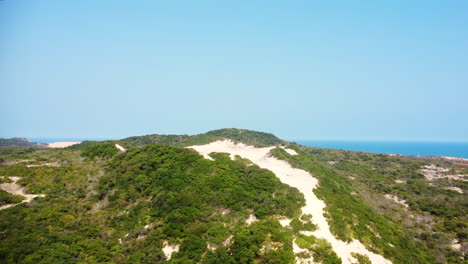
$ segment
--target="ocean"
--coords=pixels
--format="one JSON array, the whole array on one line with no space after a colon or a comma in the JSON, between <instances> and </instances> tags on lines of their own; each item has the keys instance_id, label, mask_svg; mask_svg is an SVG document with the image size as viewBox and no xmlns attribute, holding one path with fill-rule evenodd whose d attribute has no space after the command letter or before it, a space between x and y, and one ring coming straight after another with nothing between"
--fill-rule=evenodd
<instances>
[{"instance_id":1,"label":"ocean","mask_svg":"<svg viewBox=\"0 0 468 264\"><path fill-rule=\"evenodd\" d=\"M384 142L380 141L324 141L302 140L297 140L296 143L306 146L336 149L385 154L398 154L416 156L443 156L464 158L468 158L468 142L392 142L388 141Z\"/></svg>"}]
</instances>

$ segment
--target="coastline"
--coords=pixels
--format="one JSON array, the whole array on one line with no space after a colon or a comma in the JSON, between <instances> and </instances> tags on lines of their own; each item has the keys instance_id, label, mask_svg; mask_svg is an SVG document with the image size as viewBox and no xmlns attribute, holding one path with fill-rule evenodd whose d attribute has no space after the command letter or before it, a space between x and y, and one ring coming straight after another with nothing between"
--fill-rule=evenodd
<instances>
[{"instance_id":1,"label":"coastline","mask_svg":"<svg viewBox=\"0 0 468 264\"><path fill-rule=\"evenodd\" d=\"M468 163L468 158L451 157L445 156L437 156L435 157L439 157L447 160L459 162L466 163Z\"/></svg>"},{"instance_id":2,"label":"coastline","mask_svg":"<svg viewBox=\"0 0 468 264\"><path fill-rule=\"evenodd\" d=\"M407 141L403 142L385 141L341 141L299 140L295 140L296 143L304 146L327 149L331 149L381 154L395 156L431 157L438 157L453 161L468 162L468 142L433 142Z\"/></svg>"}]
</instances>

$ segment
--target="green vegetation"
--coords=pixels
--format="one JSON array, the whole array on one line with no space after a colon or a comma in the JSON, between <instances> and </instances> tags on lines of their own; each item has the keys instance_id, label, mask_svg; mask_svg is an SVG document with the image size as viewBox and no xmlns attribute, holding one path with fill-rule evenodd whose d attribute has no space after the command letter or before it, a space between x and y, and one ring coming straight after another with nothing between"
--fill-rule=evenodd
<instances>
[{"instance_id":1,"label":"green vegetation","mask_svg":"<svg viewBox=\"0 0 468 264\"><path fill-rule=\"evenodd\" d=\"M25 164L16 164L12 165L0 165L0 176L31 176L33 173L33 171L25 166ZM3 181L8 181L5 177L1 177Z\"/></svg>"},{"instance_id":2,"label":"green vegetation","mask_svg":"<svg viewBox=\"0 0 468 264\"><path fill-rule=\"evenodd\" d=\"M115 146L115 142L113 141L96 142L90 141L86 141L78 145L75 145L76 147L71 146L72 149L78 149L82 150L82 152L81 156L91 158L97 158L95 157L104 158L108 158L113 156L119 152L119 151Z\"/></svg>"},{"instance_id":3,"label":"green vegetation","mask_svg":"<svg viewBox=\"0 0 468 264\"><path fill-rule=\"evenodd\" d=\"M177 135L150 135L135 137L130 137L122 140L123 142L127 142L134 145L161 144L167 145L186 146L207 144L214 141L224 139L230 139L236 142L241 142L245 144L259 147L263 147L277 144L286 143L272 134L268 133L254 131L250 130L230 128L231 129L222 129L210 131L209 132L192 136L184 135L179 136Z\"/></svg>"},{"instance_id":4,"label":"green vegetation","mask_svg":"<svg viewBox=\"0 0 468 264\"><path fill-rule=\"evenodd\" d=\"M0 177L0 184L3 183L11 183L12 181L7 177Z\"/></svg>"},{"instance_id":5,"label":"green vegetation","mask_svg":"<svg viewBox=\"0 0 468 264\"><path fill-rule=\"evenodd\" d=\"M372 264L372 263L368 257L357 253L352 253L352 256L356 258L358 260L358 264Z\"/></svg>"},{"instance_id":6,"label":"green vegetation","mask_svg":"<svg viewBox=\"0 0 468 264\"><path fill-rule=\"evenodd\" d=\"M0 149L0 164L6 162L8 158L9 159L21 160L22 159L27 159L31 153L37 151L37 148L29 147L6 146L1 146Z\"/></svg>"},{"instance_id":7,"label":"green vegetation","mask_svg":"<svg viewBox=\"0 0 468 264\"><path fill-rule=\"evenodd\" d=\"M298 155L291 156L286 154L284 150L277 148L271 152L277 157L285 159L294 166L300 168L310 171L319 181L320 188L314 190L315 194L327 204L326 209L331 231L338 238L344 241L351 241L353 238L358 239L371 250L390 259L395 263L430 263L434 260L434 256L418 247L398 226L382 216L378 214L359 197L352 195L352 185L350 181L347 177L336 172L321 165L310 155L305 155L303 152Z\"/></svg>"},{"instance_id":8,"label":"green vegetation","mask_svg":"<svg viewBox=\"0 0 468 264\"><path fill-rule=\"evenodd\" d=\"M25 199L25 197L18 195L13 195L3 190L0 190L0 206L2 206L7 204L11 204L18 203Z\"/></svg>"},{"instance_id":9,"label":"green vegetation","mask_svg":"<svg viewBox=\"0 0 468 264\"><path fill-rule=\"evenodd\" d=\"M10 146L11 147L47 147L45 146L47 145L38 143L30 142L25 138L16 138L6 139L0 138L0 147Z\"/></svg>"},{"instance_id":10,"label":"green vegetation","mask_svg":"<svg viewBox=\"0 0 468 264\"><path fill-rule=\"evenodd\" d=\"M341 260L332 249L331 245L327 241L323 239L319 239L313 236L307 236L303 234L299 234L295 240L297 244L300 248L307 249L312 253L313 258L315 262L330 264L341 264L342 262Z\"/></svg>"},{"instance_id":11,"label":"green vegetation","mask_svg":"<svg viewBox=\"0 0 468 264\"><path fill-rule=\"evenodd\" d=\"M297 233L300 231L314 231L317 229L316 225L311 222L311 216L309 215L302 215L300 218L298 217L293 218L289 224L294 232Z\"/></svg>"},{"instance_id":12,"label":"green vegetation","mask_svg":"<svg viewBox=\"0 0 468 264\"><path fill-rule=\"evenodd\" d=\"M378 245L377 241L382 240L394 245L390 237L399 238L398 232L405 234L406 240L420 251L424 251L428 261L440 263L463 263L463 255L458 251L454 251L451 247L451 241L456 240L462 243L466 240L466 234L468 219L466 213L467 203L466 194L468 185L466 182L443 179L430 182L426 180L419 170L424 165L435 164L440 167L449 167L453 169L447 173L460 174L466 173L466 166L459 166L436 159L425 159L410 157L399 157L377 154L304 147L295 146L300 156L290 156L280 149L273 150L276 156L287 160L298 167L308 169L319 180L321 188L316 190L316 194L327 203L327 208L333 231L342 239L347 240L354 238L360 238L361 242L368 241L367 245ZM409 210L383 196L385 194L391 194L404 200L409 206ZM386 226L385 222L394 227L384 231L395 230L401 230L392 235L384 237L379 229ZM464 189L464 195L443 188L454 186ZM380 239L371 235L376 232L385 239ZM365 219L373 219L369 224ZM382 220L377 222L375 216ZM391 250L387 245L386 251Z\"/></svg>"},{"instance_id":13,"label":"green vegetation","mask_svg":"<svg viewBox=\"0 0 468 264\"><path fill-rule=\"evenodd\" d=\"M465 212L468 205L467 193L468 189L468 182L446 179L441 179L429 181L423 176L420 170L424 165L434 165L441 168L452 168L444 174L468 174L467 166L457 165L440 159L430 158L398 157L378 154L311 148L301 148L307 155L313 157L317 163L347 177L352 186L353 191L378 213L399 226L419 244L429 252L434 252L439 263L459 263L463 257L461 251L454 251L451 246L453 239L463 244L467 237L467 229L468 217ZM408 209L383 197L386 193L401 198L409 205ZM457 187L463 190L463 194L450 190L444 189L448 187ZM333 160L333 164L328 163Z\"/></svg>"},{"instance_id":14,"label":"green vegetation","mask_svg":"<svg viewBox=\"0 0 468 264\"><path fill-rule=\"evenodd\" d=\"M50 149L10 146L0 147L0 176L21 176L18 183L24 185L30 193L47 196L0 211L0 263L295 263L292 241L308 251L297 255L301 257L313 257L315 261L325 263L342 263L325 240L299 233L316 229L311 215L300 216L300 209L304 204L304 198L297 190L281 183L270 171L261 168L242 158L230 159L228 155L220 153L211 154L215 161L207 160L193 150L183 148L189 145L206 143L225 138L261 147L269 145L284 144L296 150L299 155L290 155L280 148L272 150L274 156L286 160L293 166L310 171L320 182L315 194L327 204L326 213L333 233L342 240L358 239L372 251L382 255L396 263L465 263L462 254L451 249L449 243L455 238L462 244L466 239L467 182L440 179L428 182L420 172L421 166L433 163L438 166L451 168L450 173L467 173L467 168L440 161L303 147L285 142L268 133L234 129L222 129L194 136L154 135L128 138L120 141L87 142L64 149ZM168 262L162 250L166 241L172 245L179 245L179 250ZM384 193L394 195L404 200L409 205L408 209L384 197ZM21 199L0 191L0 205ZM282 216L292 219L288 228L282 227L277 219ZM354 254L359 263L370 263L366 256ZM446 187L460 187L466 194L460 194ZM127 152L119 152L115 146L116 142L126 148ZM250 224L244 222L253 214L258 220ZM58 167L42 165L52 162Z\"/></svg>"},{"instance_id":15,"label":"green vegetation","mask_svg":"<svg viewBox=\"0 0 468 264\"><path fill-rule=\"evenodd\" d=\"M292 233L277 222L277 216L296 217L304 203L302 195L295 189L281 183L271 172L250 164L244 159L230 160L225 154L214 154L215 161L208 161L192 150L160 145L150 145L110 156L109 142L91 143L82 152L73 149L41 151L32 153L31 158L46 160L60 160L62 167L43 166L27 168L25 164L5 165L0 166L2 173L23 176L22 182L31 193L47 193L46 198L35 199L32 203L19 205L0 212L0 229L4 231L0 237L0 262L5 263L103 263L143 263L166 262L162 252L163 240L180 246L180 251L172 255L171 263L191 263L201 261L205 263L251 263L254 259L266 263L293 263L292 242ZM252 213L260 220L249 225L244 222ZM216 249L212 251L207 249L208 243ZM231 236L231 243L226 243Z\"/></svg>"}]
</instances>

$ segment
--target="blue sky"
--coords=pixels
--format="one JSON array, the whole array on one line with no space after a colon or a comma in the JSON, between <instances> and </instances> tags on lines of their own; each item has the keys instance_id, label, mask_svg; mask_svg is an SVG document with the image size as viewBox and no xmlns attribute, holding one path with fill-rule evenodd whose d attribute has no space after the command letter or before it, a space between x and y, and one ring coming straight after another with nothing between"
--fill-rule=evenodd
<instances>
[{"instance_id":1,"label":"blue sky","mask_svg":"<svg viewBox=\"0 0 468 264\"><path fill-rule=\"evenodd\" d=\"M0 0L0 86L2 96L0 108L0 137L37 137L114 138L155 133L193 134L224 127L236 127L271 132L285 139L398 140L468 141L468 1L233 1L229 4L218 1L40 1Z\"/></svg>"}]
</instances>

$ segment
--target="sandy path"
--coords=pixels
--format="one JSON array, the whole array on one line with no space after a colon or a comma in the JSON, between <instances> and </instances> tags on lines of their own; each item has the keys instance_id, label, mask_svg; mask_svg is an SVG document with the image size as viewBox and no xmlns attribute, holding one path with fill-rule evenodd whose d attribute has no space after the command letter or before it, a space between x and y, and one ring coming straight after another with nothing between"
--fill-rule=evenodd
<instances>
[{"instance_id":1,"label":"sandy path","mask_svg":"<svg viewBox=\"0 0 468 264\"><path fill-rule=\"evenodd\" d=\"M39 197L45 197L44 193L39 195L30 194L26 194L25 192L25 188L22 186L15 183L20 179L22 178L18 177L6 177L13 181L12 183L4 183L0 184L0 189L1 189L14 195L20 195L26 197L24 198L27 198L20 202L23 203L27 203L33 200L34 198ZM15 204L7 204L0 207L0 210L2 210L13 206L19 204L19 203Z\"/></svg>"},{"instance_id":2,"label":"sandy path","mask_svg":"<svg viewBox=\"0 0 468 264\"><path fill-rule=\"evenodd\" d=\"M368 256L371 261L375 264L379 263L388 264L392 262L381 256L371 252L358 240L354 240L350 243L344 242L335 238L330 231L329 225L324 215L325 203L316 196L312 190L317 188L318 180L306 171L294 168L288 162L272 157L269 153L274 147L256 148L252 146L248 146L241 143L235 144L231 141L225 140L223 141L217 141L206 145L194 146L188 147L195 150L208 159L212 159L207 154L215 152L229 153L232 159L236 155L246 158L261 167L271 171L284 183L296 188L303 193L307 204L302 209L302 214L311 214L313 223L317 225L317 230L310 233L319 238L322 238L328 241L336 253L342 260L344 264L358 262L355 258L351 256L353 252Z\"/></svg>"}]
</instances>

